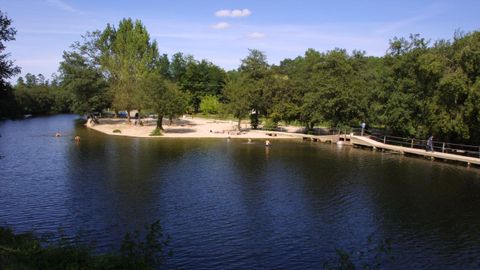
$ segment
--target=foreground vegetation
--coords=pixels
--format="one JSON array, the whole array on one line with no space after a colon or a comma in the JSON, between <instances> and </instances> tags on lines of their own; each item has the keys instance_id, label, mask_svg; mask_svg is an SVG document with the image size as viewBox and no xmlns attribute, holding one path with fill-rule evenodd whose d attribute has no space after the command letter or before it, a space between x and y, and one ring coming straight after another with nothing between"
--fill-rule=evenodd
<instances>
[{"instance_id":1,"label":"foreground vegetation","mask_svg":"<svg viewBox=\"0 0 480 270\"><path fill-rule=\"evenodd\" d=\"M124 19L116 26L108 25L102 30L88 32L63 55L58 74L50 81L45 80L43 75L28 74L12 88L5 80L19 72L12 62L6 62L7 55L2 56L2 68L8 71L1 74L2 85L0 118L15 114L39 114L71 111L77 113L88 114L110 108L129 111L137 109L172 118L185 113L230 114L239 120L249 118L254 129L264 122L270 128L275 128L280 121L302 123L308 130L321 123L334 127L357 126L363 122L394 135L424 138L433 133L438 140L476 144L480 143L480 32L464 33L456 32L452 40L429 41L418 35L412 35L408 38L393 38L384 57L368 57L361 51L348 52L342 49L321 52L311 49L294 59L285 59L277 65L270 65L265 54L257 50L250 50L238 69L227 72L210 62L179 53L170 56L159 53L156 41L152 41L145 26L138 20ZM15 32L10 25L11 21L2 14L2 42L13 40ZM157 129L162 130L161 120L157 122Z\"/></svg>"},{"instance_id":2,"label":"foreground vegetation","mask_svg":"<svg viewBox=\"0 0 480 270\"><path fill-rule=\"evenodd\" d=\"M35 269L100 269L105 270L112 269L157 269L164 265L167 258L171 256L171 252L167 250L169 241L168 237L163 234L162 229L158 221L146 227L146 233L143 239L140 238L140 232L131 233L126 234L119 250L115 252L97 255L92 253L93 248L71 242L64 238L55 242L48 241L31 233L15 234L11 229L0 227L0 269L24 269L26 270Z\"/></svg>"}]
</instances>

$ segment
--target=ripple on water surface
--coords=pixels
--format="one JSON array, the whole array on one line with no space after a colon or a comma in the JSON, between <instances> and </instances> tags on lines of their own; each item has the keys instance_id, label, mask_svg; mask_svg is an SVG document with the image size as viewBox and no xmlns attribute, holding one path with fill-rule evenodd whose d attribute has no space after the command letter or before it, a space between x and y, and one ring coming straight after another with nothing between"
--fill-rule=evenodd
<instances>
[{"instance_id":1,"label":"ripple on water surface","mask_svg":"<svg viewBox=\"0 0 480 270\"><path fill-rule=\"evenodd\" d=\"M126 231L132 231L159 219L172 240L171 245L175 253L169 264L189 269L319 269L327 259L335 256L335 247L353 252L361 251L391 238L394 261L384 266L390 269L453 269L476 268L480 255L480 211L480 170L398 155L324 144L293 141L275 141L274 146L266 150L262 143L247 144L243 140L192 139L139 139L106 136L76 125L72 115L33 118L23 121L5 121L0 123L0 170L0 225L8 225L20 231L56 232L60 227L70 234L82 231L86 242L95 242L101 252L116 247ZM83 138L77 145L71 139L77 133ZM57 130L66 135L59 138L52 137Z\"/></svg>"}]
</instances>

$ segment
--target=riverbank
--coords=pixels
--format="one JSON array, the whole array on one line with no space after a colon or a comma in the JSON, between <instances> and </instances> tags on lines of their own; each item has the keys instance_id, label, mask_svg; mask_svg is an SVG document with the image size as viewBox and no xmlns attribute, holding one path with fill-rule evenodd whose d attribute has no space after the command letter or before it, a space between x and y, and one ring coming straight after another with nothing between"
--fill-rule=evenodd
<instances>
[{"instance_id":1,"label":"riverbank","mask_svg":"<svg viewBox=\"0 0 480 270\"><path fill-rule=\"evenodd\" d=\"M133 118L130 123L125 119L105 118L99 119L99 124L87 125L90 128L108 135L135 137L149 137L192 138L240 138L263 139L272 138L272 133L255 131L251 131L248 120L241 123L242 130L238 131L236 121L210 119L195 117L189 117L187 118L176 119L171 123L164 118L163 125L164 131L162 136L153 136L149 135L156 129L156 119L148 118L142 120L144 125L133 125ZM284 127L286 132L301 132L302 128L291 126ZM292 139L292 136L284 135L276 135L275 138L282 139Z\"/></svg>"}]
</instances>

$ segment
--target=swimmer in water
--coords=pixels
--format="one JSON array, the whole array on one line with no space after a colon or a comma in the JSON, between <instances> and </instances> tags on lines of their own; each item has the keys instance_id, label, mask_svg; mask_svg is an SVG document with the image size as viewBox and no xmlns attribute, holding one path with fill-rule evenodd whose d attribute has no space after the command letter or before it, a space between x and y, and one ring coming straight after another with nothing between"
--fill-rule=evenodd
<instances>
[{"instance_id":1,"label":"swimmer in water","mask_svg":"<svg viewBox=\"0 0 480 270\"><path fill-rule=\"evenodd\" d=\"M249 137L248 139L248 142L249 144L253 142L252 141Z\"/></svg>"},{"instance_id":2,"label":"swimmer in water","mask_svg":"<svg viewBox=\"0 0 480 270\"><path fill-rule=\"evenodd\" d=\"M80 142L80 135L79 137L78 135L74 137L75 142Z\"/></svg>"},{"instance_id":3,"label":"swimmer in water","mask_svg":"<svg viewBox=\"0 0 480 270\"><path fill-rule=\"evenodd\" d=\"M265 146L267 147L271 146L271 142L268 140L265 141Z\"/></svg>"},{"instance_id":4,"label":"swimmer in water","mask_svg":"<svg viewBox=\"0 0 480 270\"><path fill-rule=\"evenodd\" d=\"M55 137L61 137L61 133L60 132L56 132L55 135Z\"/></svg>"}]
</instances>

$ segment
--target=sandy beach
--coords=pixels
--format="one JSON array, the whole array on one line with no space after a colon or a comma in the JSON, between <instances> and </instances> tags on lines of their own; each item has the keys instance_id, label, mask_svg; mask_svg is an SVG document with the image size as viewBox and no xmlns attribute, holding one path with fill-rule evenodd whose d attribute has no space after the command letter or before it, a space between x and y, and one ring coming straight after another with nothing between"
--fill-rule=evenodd
<instances>
[{"instance_id":1,"label":"sandy beach","mask_svg":"<svg viewBox=\"0 0 480 270\"><path fill-rule=\"evenodd\" d=\"M278 135L273 137L266 131L251 130L248 120L241 123L242 130L238 131L236 121L210 119L194 117L185 117L187 118L175 119L171 125L167 119L163 119L163 125L164 131L162 136L150 136L156 125L156 119L147 118L142 120L144 125L134 125L134 118L129 124L126 119L110 118L103 118L99 119L99 124L87 125L88 127L100 132L110 135L121 136L153 138L163 137L178 138L234 138L269 139L273 138L284 139L292 139L296 137L285 135ZM300 132L302 128L289 126L283 127L286 132ZM113 130L120 130L121 132L114 133Z\"/></svg>"}]
</instances>

